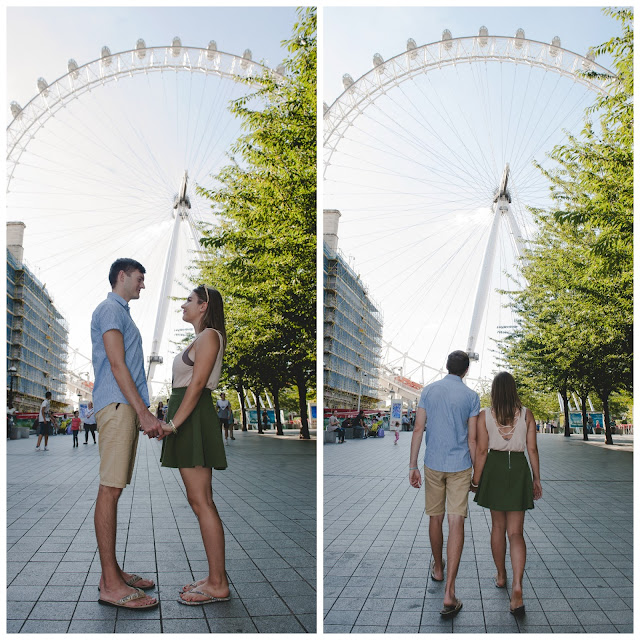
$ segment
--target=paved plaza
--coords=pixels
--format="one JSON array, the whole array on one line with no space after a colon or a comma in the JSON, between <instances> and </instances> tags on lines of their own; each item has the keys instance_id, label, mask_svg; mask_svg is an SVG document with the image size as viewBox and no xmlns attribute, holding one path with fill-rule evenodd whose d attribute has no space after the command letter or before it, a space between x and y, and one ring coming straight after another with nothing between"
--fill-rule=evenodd
<instances>
[{"instance_id":1,"label":"paved plaza","mask_svg":"<svg viewBox=\"0 0 640 640\"><path fill-rule=\"evenodd\" d=\"M117 555L125 570L155 579L157 587L146 592L159 598L160 606L150 611L130 611L97 604L100 568L94 531L93 514L98 485L98 446L91 443L72 448L72 436L50 437L48 451L35 452L35 437L7 442L7 594L8 632L13 633L161 633L316 632L316 440L262 436L254 432L235 432L236 439L227 448L228 470L213 472L213 496L225 527L227 568L233 598L228 602L186 607L177 602L179 587L207 575L206 558L196 518L188 504L179 471L159 466L160 444L141 435L133 481L121 496L118 517Z\"/></svg>"},{"instance_id":2,"label":"paved plaza","mask_svg":"<svg viewBox=\"0 0 640 640\"><path fill-rule=\"evenodd\" d=\"M408 464L411 433L402 433L398 447L393 445L393 436L381 439L347 440L345 444L324 444L324 632L329 633L551 633L631 633L633 629L633 470L632 437L614 437L615 447L607 448L583 442L582 436L538 435L543 497L525 517L527 561L523 585L526 616L518 621L509 612L511 573L509 558L507 590L495 588L492 577L495 573L490 547L490 512L470 501L470 515L465 524L465 545L456 585L456 594L464 603L463 609L453 620L440 618L445 584L427 578L431 554L428 536L428 519L424 512L424 489L414 490L408 483ZM590 436L595 443L603 437ZM419 460L425 455L423 443Z\"/></svg>"}]
</instances>

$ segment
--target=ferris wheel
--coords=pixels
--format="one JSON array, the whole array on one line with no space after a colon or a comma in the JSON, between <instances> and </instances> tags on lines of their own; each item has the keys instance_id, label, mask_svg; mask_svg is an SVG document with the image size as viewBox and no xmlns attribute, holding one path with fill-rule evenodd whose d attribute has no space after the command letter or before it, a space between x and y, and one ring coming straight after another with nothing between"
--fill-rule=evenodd
<instances>
[{"instance_id":1,"label":"ferris wheel","mask_svg":"<svg viewBox=\"0 0 640 640\"><path fill-rule=\"evenodd\" d=\"M91 312L108 291L108 266L118 257L133 257L146 267L146 290L131 310L143 337L145 353L149 356L148 378L161 386L171 374L168 359L184 329L177 309L189 288L188 277L197 259L202 224L215 222L215 207L196 193L196 187L215 188L214 177L224 165L235 162L229 151L241 132L240 123L229 111L230 102L255 90L259 76L270 73L277 81L285 71L281 65L274 71L253 60L249 48L240 56L219 51L214 40L205 48L184 46L177 36L169 47L149 47L140 39L132 50L115 53L103 46L100 57L82 66L69 59L67 72L51 84L39 77L36 96L24 106L11 102L12 120L7 129L7 219L25 222L25 258L35 266L70 325L70 341L86 354Z\"/></svg>"},{"instance_id":2,"label":"ferris wheel","mask_svg":"<svg viewBox=\"0 0 640 640\"><path fill-rule=\"evenodd\" d=\"M356 80L346 73L343 77L344 92L329 106L324 104L324 207L341 211L339 244L381 305L384 321L385 365L390 372L399 369L423 383L443 371L447 354L454 349L466 350L475 363L470 374L476 380L489 375L495 365L496 342L516 324L507 303L508 292L519 288L516 265L535 230L531 209L549 206L549 184L534 163L551 168L548 152L582 129L585 109L594 102L595 95L611 92L614 74L594 62L592 54L582 56L562 48L557 35L550 44L526 39L522 28L512 37L491 36L483 26L477 36L456 38L446 29L440 41L421 46L409 38L405 51L387 60L375 53L372 69Z\"/></svg>"}]
</instances>

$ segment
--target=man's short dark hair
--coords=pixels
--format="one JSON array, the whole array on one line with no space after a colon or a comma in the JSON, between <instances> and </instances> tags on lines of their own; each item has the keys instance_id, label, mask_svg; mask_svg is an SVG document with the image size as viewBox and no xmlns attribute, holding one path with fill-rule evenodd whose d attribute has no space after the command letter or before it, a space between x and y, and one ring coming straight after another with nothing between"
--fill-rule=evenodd
<instances>
[{"instance_id":1,"label":"man's short dark hair","mask_svg":"<svg viewBox=\"0 0 640 640\"><path fill-rule=\"evenodd\" d=\"M446 367L449 373L456 375L461 376L466 372L469 367L470 362L468 354L465 351L457 350L449 354L447 361Z\"/></svg>"},{"instance_id":2,"label":"man's short dark hair","mask_svg":"<svg viewBox=\"0 0 640 640\"><path fill-rule=\"evenodd\" d=\"M45 394L45 397L46 399L50 399L52 397L52 393L49 391L48 390Z\"/></svg>"},{"instance_id":3,"label":"man's short dark hair","mask_svg":"<svg viewBox=\"0 0 640 640\"><path fill-rule=\"evenodd\" d=\"M126 275L130 275L134 271L138 271L143 274L147 273L145 269L139 262L129 258L120 258L113 262L110 268L109 275L109 281L112 287L115 287L119 272L124 271Z\"/></svg>"}]
</instances>

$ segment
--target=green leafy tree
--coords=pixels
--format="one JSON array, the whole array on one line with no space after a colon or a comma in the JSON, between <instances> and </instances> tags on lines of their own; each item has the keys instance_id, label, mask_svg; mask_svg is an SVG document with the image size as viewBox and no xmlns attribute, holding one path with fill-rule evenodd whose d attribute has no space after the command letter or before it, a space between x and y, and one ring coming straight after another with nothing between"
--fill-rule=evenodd
<instances>
[{"instance_id":1,"label":"green leafy tree","mask_svg":"<svg viewBox=\"0 0 640 640\"><path fill-rule=\"evenodd\" d=\"M229 361L237 378L247 385L281 386L282 380L289 380L297 386L304 437L310 438L306 402L308 386L314 384L316 336L315 296L316 286L316 10L308 7L300 10L292 38L286 43L290 56L284 61L285 77L270 72L249 81L259 89L233 103L230 110L242 120L245 132L231 150L232 162L217 175L218 188L198 191L213 202L212 207L219 216L220 223L207 229L201 242L210 254L199 266L224 293L230 320L235 327L233 339L239 339L235 345L229 337Z\"/></svg>"}]
</instances>

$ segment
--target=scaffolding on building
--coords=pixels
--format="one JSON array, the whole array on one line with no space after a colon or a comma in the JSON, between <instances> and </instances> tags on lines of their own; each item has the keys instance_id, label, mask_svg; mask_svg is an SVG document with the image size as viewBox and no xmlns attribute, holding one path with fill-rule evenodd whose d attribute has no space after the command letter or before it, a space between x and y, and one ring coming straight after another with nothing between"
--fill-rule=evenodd
<instances>
[{"instance_id":1,"label":"scaffolding on building","mask_svg":"<svg viewBox=\"0 0 640 640\"><path fill-rule=\"evenodd\" d=\"M18 262L11 252L7 250L7 350L8 368L14 367L12 386L16 408L28 412L38 410L46 392L51 391L53 404L64 404L66 385L68 330L67 323L55 306L46 288L26 265Z\"/></svg>"},{"instance_id":2,"label":"scaffolding on building","mask_svg":"<svg viewBox=\"0 0 640 640\"><path fill-rule=\"evenodd\" d=\"M333 252L325 243L323 252L324 278L324 399L325 407L357 408L358 400L361 408L374 408L378 402L377 380L382 348L382 315L377 304L370 295L368 289L340 251Z\"/></svg>"}]
</instances>

